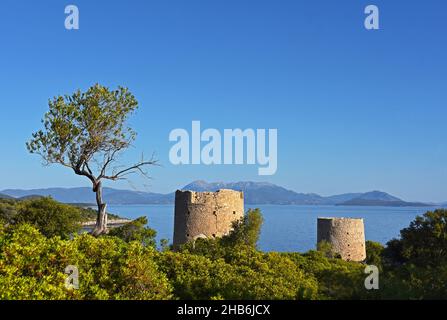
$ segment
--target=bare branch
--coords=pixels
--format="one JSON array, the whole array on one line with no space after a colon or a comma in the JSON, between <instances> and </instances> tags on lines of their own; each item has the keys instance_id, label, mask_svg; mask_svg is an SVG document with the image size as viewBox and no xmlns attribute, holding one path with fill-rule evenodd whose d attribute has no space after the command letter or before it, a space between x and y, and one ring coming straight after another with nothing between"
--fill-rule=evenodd
<instances>
[{"instance_id":1,"label":"bare branch","mask_svg":"<svg viewBox=\"0 0 447 320\"><path fill-rule=\"evenodd\" d=\"M106 175L105 172L105 167L103 167L104 171L98 178L99 179L117 180L121 180L126 179L126 176L136 173L140 173L142 175L147 178L149 178L148 173L142 169L146 166L153 165L158 165L158 161L154 159L153 155L149 161L144 161L143 159L139 162L127 168L123 169L118 172L111 175ZM107 164L111 163L109 161Z\"/></svg>"},{"instance_id":2,"label":"bare branch","mask_svg":"<svg viewBox=\"0 0 447 320\"><path fill-rule=\"evenodd\" d=\"M107 158L104 163L101 169L100 176L101 177L106 175L106 171L109 164L115 160L115 155L122 149L120 148L113 150L112 153L107 155Z\"/></svg>"}]
</instances>

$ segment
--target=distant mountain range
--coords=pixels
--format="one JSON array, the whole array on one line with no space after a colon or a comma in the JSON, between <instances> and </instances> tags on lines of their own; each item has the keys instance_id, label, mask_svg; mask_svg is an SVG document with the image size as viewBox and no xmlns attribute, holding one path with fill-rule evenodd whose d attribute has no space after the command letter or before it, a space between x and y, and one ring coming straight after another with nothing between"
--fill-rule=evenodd
<instances>
[{"instance_id":1,"label":"distant mountain range","mask_svg":"<svg viewBox=\"0 0 447 320\"><path fill-rule=\"evenodd\" d=\"M244 191L246 204L276 204L315 205L338 205L371 206L432 206L429 204L414 202L407 202L381 191L374 191L363 193L349 193L325 197L312 193L298 193L270 183L262 182L248 182L226 183L208 183L204 181L196 181L182 188L185 190L202 191L215 191L219 189L230 189Z\"/></svg>"},{"instance_id":2,"label":"distant mountain range","mask_svg":"<svg viewBox=\"0 0 447 320\"><path fill-rule=\"evenodd\" d=\"M56 200L65 203L95 203L95 195L92 190L92 188L84 187L78 187L76 188L58 188L36 189L27 190L17 189L9 189L0 191L1 194L15 198L19 198L41 196L50 196ZM174 193L168 194L164 194L126 190L122 190L110 188L103 188L103 196L105 201L110 204L166 204L173 203L174 199Z\"/></svg>"},{"instance_id":3,"label":"distant mountain range","mask_svg":"<svg viewBox=\"0 0 447 320\"><path fill-rule=\"evenodd\" d=\"M242 182L222 183L224 182L210 183L199 180L191 183L183 187L182 190L203 191L216 191L220 189L232 189L244 192L246 204L257 205L255 204L306 205L335 205L358 206L433 206L433 204L429 204L417 202L408 202L381 191L374 191L363 193L349 193L325 197L312 193L298 193L270 183L264 182ZM50 196L61 202L68 203L95 203L95 197L91 188L83 187L76 188L55 188L26 190L18 189L9 189L0 191L0 198L26 198L40 196ZM107 188L104 188L103 195L106 202L110 204L173 204L175 192L166 194Z\"/></svg>"}]
</instances>

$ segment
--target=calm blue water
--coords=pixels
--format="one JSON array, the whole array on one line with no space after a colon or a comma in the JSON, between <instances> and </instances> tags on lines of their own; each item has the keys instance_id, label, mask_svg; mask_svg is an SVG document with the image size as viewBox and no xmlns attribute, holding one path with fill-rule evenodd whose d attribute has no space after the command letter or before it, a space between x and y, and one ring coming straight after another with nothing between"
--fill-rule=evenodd
<instances>
[{"instance_id":1,"label":"calm blue water","mask_svg":"<svg viewBox=\"0 0 447 320\"><path fill-rule=\"evenodd\" d=\"M303 252L315 248L316 236L317 217L351 217L364 219L366 239L379 242L384 244L389 240L398 236L401 229L408 226L411 221L418 215L434 208L418 208L376 207L332 206L259 205L254 207L259 207L264 217L264 221L259 244L261 251L296 251ZM149 226L157 231L157 240L165 238L172 242L173 235L174 209L173 205L135 205L127 206L110 205L108 211L124 217L133 218L141 216L148 216Z\"/></svg>"}]
</instances>

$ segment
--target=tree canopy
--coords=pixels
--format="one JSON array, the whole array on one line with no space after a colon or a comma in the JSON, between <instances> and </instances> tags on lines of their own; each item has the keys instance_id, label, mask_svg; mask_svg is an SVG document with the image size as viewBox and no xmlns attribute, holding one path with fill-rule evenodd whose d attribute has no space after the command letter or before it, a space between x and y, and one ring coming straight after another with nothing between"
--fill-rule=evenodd
<instances>
[{"instance_id":1,"label":"tree canopy","mask_svg":"<svg viewBox=\"0 0 447 320\"><path fill-rule=\"evenodd\" d=\"M58 164L71 169L76 174L88 178L92 184L93 190L96 194L96 200L98 208L97 224L94 233L99 234L107 232L107 217L106 206L102 198L102 181L126 179L130 174L139 173L146 176L145 166L157 163L154 159L144 160L143 156L138 162L128 166L123 166L116 163L120 153L127 149L135 139L137 133L126 123L129 117L138 107L138 103L135 97L127 88L119 87L114 91L97 83L85 92L78 90L71 95L57 96L49 100L49 110L44 116L42 122L44 128L32 134L32 139L25 144L29 152L41 156L45 165Z\"/></svg>"}]
</instances>

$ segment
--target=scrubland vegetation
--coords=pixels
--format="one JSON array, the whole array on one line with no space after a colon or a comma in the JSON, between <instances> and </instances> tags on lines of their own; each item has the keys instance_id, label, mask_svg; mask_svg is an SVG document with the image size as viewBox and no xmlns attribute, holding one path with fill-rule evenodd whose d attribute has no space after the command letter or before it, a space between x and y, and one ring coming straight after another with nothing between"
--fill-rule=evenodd
<instances>
[{"instance_id":1,"label":"scrubland vegetation","mask_svg":"<svg viewBox=\"0 0 447 320\"><path fill-rule=\"evenodd\" d=\"M260 252L256 246L262 224L262 216L259 210L249 210L242 221L236 224L233 232L221 239L201 240L183 246L179 251L173 251L164 240L158 247L155 238L156 232L148 227L146 218L140 218L125 226L111 230L109 234L96 237L86 233L79 233L81 222L96 216L94 211L62 204L48 198L21 201L6 199L0 200L0 299L443 299L447 298L447 210L437 210L416 218L409 227L402 230L400 238L392 240L385 247L377 243L367 241L367 259L364 264L344 261L334 256L328 247L304 253ZM374 264L380 269L380 288L376 290L365 290L365 264ZM69 289L64 285L67 275L63 272L68 265L76 266L79 271L79 289Z\"/></svg>"}]
</instances>

